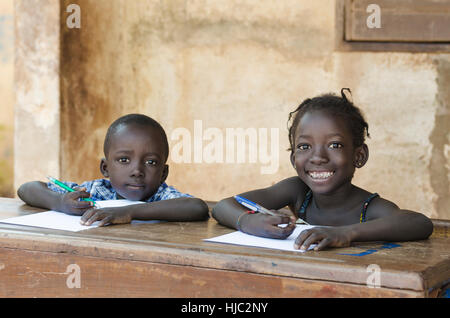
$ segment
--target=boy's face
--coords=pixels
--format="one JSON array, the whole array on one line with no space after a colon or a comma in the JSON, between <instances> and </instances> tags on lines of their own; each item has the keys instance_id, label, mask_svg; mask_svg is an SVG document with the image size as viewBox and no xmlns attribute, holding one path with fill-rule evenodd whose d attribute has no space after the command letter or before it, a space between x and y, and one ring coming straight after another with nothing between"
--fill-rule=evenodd
<instances>
[{"instance_id":1,"label":"boy's face","mask_svg":"<svg viewBox=\"0 0 450 318\"><path fill-rule=\"evenodd\" d=\"M109 178L112 185L117 192L118 198L122 198L130 200L145 200L152 196L167 177L168 173L168 167L165 163L167 154L166 155L163 139L156 128L137 125L121 125L111 137L109 148L105 154L106 158L101 160L101 171L105 177Z\"/></svg>"},{"instance_id":2,"label":"boy's face","mask_svg":"<svg viewBox=\"0 0 450 318\"><path fill-rule=\"evenodd\" d=\"M294 165L300 178L314 193L329 194L340 189L342 185L350 185L356 166L360 167L366 162L368 154L366 145L354 148L352 135L345 120L340 117L333 116L323 111L306 112L299 122L294 137L295 144L292 159Z\"/></svg>"}]
</instances>

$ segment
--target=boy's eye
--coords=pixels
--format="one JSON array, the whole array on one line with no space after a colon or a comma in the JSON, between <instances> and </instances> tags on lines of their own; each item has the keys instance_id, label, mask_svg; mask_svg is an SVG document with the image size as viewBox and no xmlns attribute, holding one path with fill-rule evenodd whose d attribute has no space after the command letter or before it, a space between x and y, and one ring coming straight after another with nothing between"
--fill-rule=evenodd
<instances>
[{"instance_id":1,"label":"boy's eye","mask_svg":"<svg viewBox=\"0 0 450 318\"><path fill-rule=\"evenodd\" d=\"M119 157L118 162L123 163L129 163L130 162L129 158L123 157L121 158L120 159Z\"/></svg>"},{"instance_id":2,"label":"boy's eye","mask_svg":"<svg viewBox=\"0 0 450 318\"><path fill-rule=\"evenodd\" d=\"M330 148L335 148L333 149L342 148L343 146L342 144L337 142L334 142L330 144L329 147Z\"/></svg>"},{"instance_id":3,"label":"boy's eye","mask_svg":"<svg viewBox=\"0 0 450 318\"><path fill-rule=\"evenodd\" d=\"M306 144L299 144L297 147L297 149L303 150L307 150L311 148L310 145Z\"/></svg>"},{"instance_id":4,"label":"boy's eye","mask_svg":"<svg viewBox=\"0 0 450 318\"><path fill-rule=\"evenodd\" d=\"M144 163L147 165L155 165L158 163L154 160L150 159L151 160L148 160Z\"/></svg>"}]
</instances>

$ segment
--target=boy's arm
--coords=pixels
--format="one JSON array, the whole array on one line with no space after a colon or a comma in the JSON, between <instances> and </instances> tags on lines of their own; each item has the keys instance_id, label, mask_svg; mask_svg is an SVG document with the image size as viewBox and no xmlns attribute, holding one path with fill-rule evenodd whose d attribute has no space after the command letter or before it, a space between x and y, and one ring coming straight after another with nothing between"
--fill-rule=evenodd
<instances>
[{"instance_id":1,"label":"boy's arm","mask_svg":"<svg viewBox=\"0 0 450 318\"><path fill-rule=\"evenodd\" d=\"M157 201L146 204L131 206L133 219L148 220L185 221L198 221L207 220L209 217L209 211L208 207L204 201L198 198L188 197L181 197L172 199Z\"/></svg>"},{"instance_id":2,"label":"boy's arm","mask_svg":"<svg viewBox=\"0 0 450 318\"><path fill-rule=\"evenodd\" d=\"M212 211L212 216L221 224L228 227L244 231L249 234L266 237L281 238L285 238L291 234L293 230L292 226L281 228L276 225L290 222L289 216L273 216L263 215L259 213L255 214L244 214L248 209L237 203L233 196L222 200L216 204ZM293 177L281 181L270 187L247 192L240 195L270 210L276 210L295 203L299 194L305 191L305 186L298 177ZM238 220L240 227L237 226Z\"/></svg>"},{"instance_id":3,"label":"boy's arm","mask_svg":"<svg viewBox=\"0 0 450 318\"><path fill-rule=\"evenodd\" d=\"M84 214L81 219L81 223L85 225L90 225L96 221L100 221L100 226L108 224L130 223L132 219L141 220L154 220L177 221L201 221L209 219L209 211L208 207L204 201L198 198L186 197L177 198L127 206L123 207L118 207L95 209L91 209Z\"/></svg>"},{"instance_id":4,"label":"boy's arm","mask_svg":"<svg viewBox=\"0 0 450 318\"><path fill-rule=\"evenodd\" d=\"M21 199L27 204L31 206L73 214L80 215L91 207L91 203L86 201L78 201L79 198L89 198L89 193L82 191L77 191L63 194L55 192L49 189L45 183L38 181L31 181L20 186L17 193L20 199Z\"/></svg>"}]
</instances>

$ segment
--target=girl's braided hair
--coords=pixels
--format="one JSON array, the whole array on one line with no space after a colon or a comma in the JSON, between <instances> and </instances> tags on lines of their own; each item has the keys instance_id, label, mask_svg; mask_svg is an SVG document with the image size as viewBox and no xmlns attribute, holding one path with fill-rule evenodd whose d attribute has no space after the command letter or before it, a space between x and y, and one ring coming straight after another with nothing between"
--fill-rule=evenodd
<instances>
[{"instance_id":1,"label":"girl's braided hair","mask_svg":"<svg viewBox=\"0 0 450 318\"><path fill-rule=\"evenodd\" d=\"M295 148L295 144L294 135L301 118L306 113L310 111L325 111L334 116L338 116L345 119L352 134L354 147L358 147L364 144L365 136L370 137L368 130L368 125L360 109L353 104L350 100L349 101L343 91L347 91L351 94L350 88L341 88L341 97L331 93L304 100L293 112L290 112L288 120L288 126L290 146L289 150L293 152ZM291 119L293 119L290 125Z\"/></svg>"}]
</instances>

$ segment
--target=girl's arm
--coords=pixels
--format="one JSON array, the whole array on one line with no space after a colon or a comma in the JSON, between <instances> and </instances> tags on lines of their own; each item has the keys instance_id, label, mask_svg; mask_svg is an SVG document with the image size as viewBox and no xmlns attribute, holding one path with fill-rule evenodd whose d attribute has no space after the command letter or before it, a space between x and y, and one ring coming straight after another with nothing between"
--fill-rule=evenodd
<instances>
[{"instance_id":1,"label":"girl's arm","mask_svg":"<svg viewBox=\"0 0 450 318\"><path fill-rule=\"evenodd\" d=\"M183 198L178 198L147 203L131 205L123 207L119 207L92 209L86 212L81 219L81 223L85 225L90 225L96 221L100 221L99 226L110 224L130 223L132 219L141 220L155 220L178 221L200 221L209 219L209 211L208 207L204 201L198 198L181 197Z\"/></svg>"},{"instance_id":2,"label":"girl's arm","mask_svg":"<svg viewBox=\"0 0 450 318\"><path fill-rule=\"evenodd\" d=\"M369 220L367 222L337 227L318 227L304 231L297 238L295 244L295 248L306 249L313 243L318 243L316 250L321 250L326 247L342 247L349 246L351 242L380 241L409 241L426 239L433 233L433 225L430 219L421 213L400 209L393 203L379 198L374 205L368 209Z\"/></svg>"},{"instance_id":3,"label":"girl's arm","mask_svg":"<svg viewBox=\"0 0 450 318\"><path fill-rule=\"evenodd\" d=\"M80 201L79 198L89 198L89 193L82 191L78 191L61 194L50 190L45 183L38 181L33 181L24 184L19 187L17 194L25 203L31 206L63 212L70 214L81 215L87 210L92 207L91 202L85 201Z\"/></svg>"},{"instance_id":4,"label":"girl's arm","mask_svg":"<svg viewBox=\"0 0 450 318\"><path fill-rule=\"evenodd\" d=\"M248 209L237 203L233 196L222 200L216 204L212 211L212 216L221 224L228 227L240 230L249 234L260 236L284 239L290 235L295 227L294 223L284 228L278 227L278 224L285 224L291 221L292 217L286 215L272 216L258 213L254 214L249 214L245 213ZM295 205L299 194L306 192L306 186L302 183L298 177L292 177L284 180L270 187L247 192L240 195L270 210L276 210L291 205Z\"/></svg>"},{"instance_id":5,"label":"girl's arm","mask_svg":"<svg viewBox=\"0 0 450 318\"><path fill-rule=\"evenodd\" d=\"M350 229L352 241L374 241L378 240L387 241L407 241L427 239L433 233L433 225L430 219L424 215L420 213L412 211L399 209L395 204L383 199L379 199L373 207L367 211L369 217L367 222L355 225Z\"/></svg>"}]
</instances>

